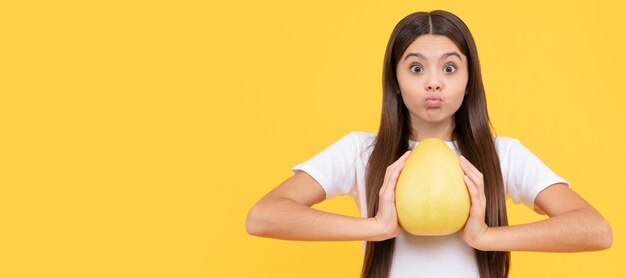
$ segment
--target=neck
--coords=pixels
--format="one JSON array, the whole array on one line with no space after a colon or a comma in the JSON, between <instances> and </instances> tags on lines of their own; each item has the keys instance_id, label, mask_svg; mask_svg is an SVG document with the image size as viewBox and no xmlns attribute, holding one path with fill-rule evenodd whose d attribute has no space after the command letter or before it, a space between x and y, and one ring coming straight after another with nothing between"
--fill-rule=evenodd
<instances>
[{"instance_id":1,"label":"neck","mask_svg":"<svg viewBox=\"0 0 626 278\"><path fill-rule=\"evenodd\" d=\"M452 136L455 126L453 117L448 120L440 122L417 122L412 125L413 132L410 139L414 141L420 141L424 139L431 138L437 138L443 141L452 141Z\"/></svg>"}]
</instances>

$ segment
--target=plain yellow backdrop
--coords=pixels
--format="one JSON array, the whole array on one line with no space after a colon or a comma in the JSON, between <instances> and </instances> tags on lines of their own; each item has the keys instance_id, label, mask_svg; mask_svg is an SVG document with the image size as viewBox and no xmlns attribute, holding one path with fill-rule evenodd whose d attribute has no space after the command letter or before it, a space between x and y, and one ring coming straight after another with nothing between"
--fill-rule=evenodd
<instances>
[{"instance_id":1,"label":"plain yellow backdrop","mask_svg":"<svg viewBox=\"0 0 626 278\"><path fill-rule=\"evenodd\" d=\"M395 24L407 14L421 10L446 9L460 16L472 30L479 52L491 119L498 135L518 138L607 218L614 228L614 246L607 251L571 254L514 252L510 277L625 277L626 247L623 242L625 219L626 96L624 20L624 5L614 1L238 1L14 1L0 4L0 277L357 277L361 266L361 242L295 242L247 236L244 223L248 209L265 194L291 175L291 167L310 158L350 131L377 132L380 111L382 60L387 41ZM339 197L315 206L319 209L356 216L358 212L351 198ZM544 219L522 205L508 204L511 225Z\"/></svg>"}]
</instances>

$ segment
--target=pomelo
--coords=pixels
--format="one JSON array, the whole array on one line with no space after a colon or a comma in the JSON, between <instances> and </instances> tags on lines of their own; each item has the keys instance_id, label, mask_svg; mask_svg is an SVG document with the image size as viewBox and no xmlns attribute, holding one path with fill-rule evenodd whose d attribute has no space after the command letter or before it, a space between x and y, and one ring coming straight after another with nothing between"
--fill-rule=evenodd
<instances>
[{"instance_id":1,"label":"pomelo","mask_svg":"<svg viewBox=\"0 0 626 278\"><path fill-rule=\"evenodd\" d=\"M419 142L407 159L397 181L396 188L396 206L399 222L402 228L412 234L422 236L433 236L448 235L456 232L463 228L469 216L470 204L469 192L464 181L464 173L460 166L459 156L444 142L436 138L429 138Z\"/></svg>"}]
</instances>

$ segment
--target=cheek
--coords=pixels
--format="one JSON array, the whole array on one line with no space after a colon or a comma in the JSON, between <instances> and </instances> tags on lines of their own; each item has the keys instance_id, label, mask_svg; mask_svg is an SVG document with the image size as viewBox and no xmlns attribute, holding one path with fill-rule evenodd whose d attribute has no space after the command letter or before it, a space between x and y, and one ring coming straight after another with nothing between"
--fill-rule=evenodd
<instances>
[{"instance_id":1,"label":"cheek","mask_svg":"<svg viewBox=\"0 0 626 278\"><path fill-rule=\"evenodd\" d=\"M449 85L450 93L449 97L451 101L451 104L456 108L460 107L464 99L466 90L467 88L467 78L461 78L458 80L456 80L450 84Z\"/></svg>"},{"instance_id":2,"label":"cheek","mask_svg":"<svg viewBox=\"0 0 626 278\"><path fill-rule=\"evenodd\" d=\"M398 85L400 89L403 94L408 90L408 87L410 87L410 82L408 82L407 77L402 74L398 73L397 75L397 79Z\"/></svg>"},{"instance_id":3,"label":"cheek","mask_svg":"<svg viewBox=\"0 0 626 278\"><path fill-rule=\"evenodd\" d=\"M419 90L421 85L419 80L410 76L408 76L405 74L400 74L397 76L398 80L398 84L402 94L406 96L408 96L416 94Z\"/></svg>"},{"instance_id":4,"label":"cheek","mask_svg":"<svg viewBox=\"0 0 626 278\"><path fill-rule=\"evenodd\" d=\"M466 75L465 76L461 76L457 79L453 80L450 84L450 88L453 93L454 91L453 95L457 96L461 99L462 99L464 95L467 88L468 83L468 79Z\"/></svg>"}]
</instances>

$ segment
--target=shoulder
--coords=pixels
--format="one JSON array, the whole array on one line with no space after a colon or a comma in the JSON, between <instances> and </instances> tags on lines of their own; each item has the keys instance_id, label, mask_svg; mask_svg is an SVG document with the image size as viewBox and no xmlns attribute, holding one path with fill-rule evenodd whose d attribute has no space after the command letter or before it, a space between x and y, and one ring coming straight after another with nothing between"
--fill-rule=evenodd
<instances>
[{"instance_id":1,"label":"shoulder","mask_svg":"<svg viewBox=\"0 0 626 278\"><path fill-rule=\"evenodd\" d=\"M501 136L496 136L494 139L494 143L497 151L500 153L508 151L512 147L514 147L521 144L521 143L517 138Z\"/></svg>"},{"instance_id":2,"label":"shoulder","mask_svg":"<svg viewBox=\"0 0 626 278\"><path fill-rule=\"evenodd\" d=\"M494 139L495 143L501 145L507 145L520 141L516 138L503 136L496 136Z\"/></svg>"},{"instance_id":3,"label":"shoulder","mask_svg":"<svg viewBox=\"0 0 626 278\"><path fill-rule=\"evenodd\" d=\"M369 156L373 150L373 148L377 135L373 133L362 131L352 131L348 135L344 136L351 141L353 145L354 144L357 155L361 156L361 160L368 160Z\"/></svg>"},{"instance_id":4,"label":"shoulder","mask_svg":"<svg viewBox=\"0 0 626 278\"><path fill-rule=\"evenodd\" d=\"M368 132L362 131L352 131L347 135L345 136L351 138L358 147L360 150L366 149L372 146L376 138L376 134Z\"/></svg>"},{"instance_id":5,"label":"shoulder","mask_svg":"<svg viewBox=\"0 0 626 278\"><path fill-rule=\"evenodd\" d=\"M375 139L375 135L371 133L360 131L353 131L346 133L341 137L334 142L327 148L334 150L334 151L351 152L362 149L371 144L371 142Z\"/></svg>"},{"instance_id":6,"label":"shoulder","mask_svg":"<svg viewBox=\"0 0 626 278\"><path fill-rule=\"evenodd\" d=\"M368 142L372 141L376 138L376 134L370 133L371 132L359 131L352 131L346 136L349 136L360 142Z\"/></svg>"},{"instance_id":7,"label":"shoulder","mask_svg":"<svg viewBox=\"0 0 626 278\"><path fill-rule=\"evenodd\" d=\"M495 143L496 150L501 161L518 162L523 162L525 163L530 161L535 162L534 154L517 138L499 136L494 139Z\"/></svg>"}]
</instances>

